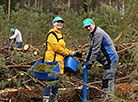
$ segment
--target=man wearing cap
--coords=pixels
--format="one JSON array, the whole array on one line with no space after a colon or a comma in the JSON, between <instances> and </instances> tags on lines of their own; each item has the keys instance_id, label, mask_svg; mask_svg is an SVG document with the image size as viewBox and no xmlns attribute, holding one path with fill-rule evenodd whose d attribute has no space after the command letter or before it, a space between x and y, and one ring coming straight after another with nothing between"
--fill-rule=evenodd
<instances>
[{"instance_id":1,"label":"man wearing cap","mask_svg":"<svg viewBox=\"0 0 138 102\"><path fill-rule=\"evenodd\" d=\"M45 61L50 62L58 61L60 69L60 74L64 74L64 57L67 56L71 56L82 57L82 54L78 52L72 51L66 48L66 46L63 36L61 32L61 30L63 26L64 20L60 17L58 16L54 18L53 21L53 27L55 28L51 28L48 33L46 41L46 48L45 57ZM49 98L50 90L52 90L51 101L52 102L57 102L57 99L58 87L49 87L45 86L43 96L43 102L49 102Z\"/></svg>"},{"instance_id":2,"label":"man wearing cap","mask_svg":"<svg viewBox=\"0 0 138 102\"><path fill-rule=\"evenodd\" d=\"M115 73L118 61L119 58L113 43L110 37L104 30L97 26L95 24L92 19L88 18L83 21L83 27L89 32L90 40L90 45L89 45L87 53L83 65L85 64L86 66L87 63L87 66L86 67L87 69L91 69L91 68L95 61L97 61L103 65L103 69L104 71L102 81L103 88L103 92L101 96L101 98L108 98L107 94L105 93L109 92L113 93L114 91L114 73ZM89 64L88 65L87 62L88 63L89 60Z\"/></svg>"},{"instance_id":3,"label":"man wearing cap","mask_svg":"<svg viewBox=\"0 0 138 102\"><path fill-rule=\"evenodd\" d=\"M22 37L21 32L17 29L11 28L10 31L10 33L14 34L10 37L9 36L9 41L10 43L11 39L15 39L16 43L16 48L21 48L22 44ZM7 45L10 47L10 44Z\"/></svg>"}]
</instances>

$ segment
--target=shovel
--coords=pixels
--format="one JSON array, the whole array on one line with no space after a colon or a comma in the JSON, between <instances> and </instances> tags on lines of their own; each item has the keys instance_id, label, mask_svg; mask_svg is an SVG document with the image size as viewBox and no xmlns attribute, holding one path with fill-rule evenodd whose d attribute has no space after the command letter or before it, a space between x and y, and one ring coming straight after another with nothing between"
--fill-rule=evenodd
<instances>
[{"instance_id":1,"label":"shovel","mask_svg":"<svg viewBox=\"0 0 138 102\"><path fill-rule=\"evenodd\" d=\"M82 102L87 102L87 68L86 67L87 63L84 63L83 70L84 75L83 78L83 84L84 82L83 89L83 98L78 94Z\"/></svg>"},{"instance_id":2,"label":"shovel","mask_svg":"<svg viewBox=\"0 0 138 102\"><path fill-rule=\"evenodd\" d=\"M83 89L83 102L86 102L87 100L87 70L86 65L88 64L84 64L83 69L84 75L83 84L84 82Z\"/></svg>"}]
</instances>

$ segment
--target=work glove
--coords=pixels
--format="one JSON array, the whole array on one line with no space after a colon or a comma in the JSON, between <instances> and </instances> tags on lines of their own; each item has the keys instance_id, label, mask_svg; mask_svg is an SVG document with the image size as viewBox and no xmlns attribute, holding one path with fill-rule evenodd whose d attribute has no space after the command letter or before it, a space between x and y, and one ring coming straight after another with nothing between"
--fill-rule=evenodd
<instances>
[{"instance_id":1,"label":"work glove","mask_svg":"<svg viewBox=\"0 0 138 102\"><path fill-rule=\"evenodd\" d=\"M89 69L91 69L92 65L93 64L87 64L86 68Z\"/></svg>"},{"instance_id":2,"label":"work glove","mask_svg":"<svg viewBox=\"0 0 138 102\"><path fill-rule=\"evenodd\" d=\"M73 51L72 54L72 56L75 56L81 58L82 57L82 53L77 52Z\"/></svg>"},{"instance_id":3,"label":"work glove","mask_svg":"<svg viewBox=\"0 0 138 102\"><path fill-rule=\"evenodd\" d=\"M76 52L74 50L72 53L72 56L75 56L76 54Z\"/></svg>"},{"instance_id":4,"label":"work glove","mask_svg":"<svg viewBox=\"0 0 138 102\"><path fill-rule=\"evenodd\" d=\"M76 52L76 55L74 56L81 58L82 58L82 53Z\"/></svg>"},{"instance_id":5,"label":"work glove","mask_svg":"<svg viewBox=\"0 0 138 102\"><path fill-rule=\"evenodd\" d=\"M68 52L66 56L69 56L69 54Z\"/></svg>"}]
</instances>

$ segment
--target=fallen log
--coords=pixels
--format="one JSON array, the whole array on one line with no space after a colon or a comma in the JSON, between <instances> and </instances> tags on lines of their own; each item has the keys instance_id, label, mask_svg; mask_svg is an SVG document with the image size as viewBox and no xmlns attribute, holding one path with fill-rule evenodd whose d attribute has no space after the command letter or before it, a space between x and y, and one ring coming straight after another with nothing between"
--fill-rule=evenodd
<instances>
[{"instance_id":1,"label":"fallen log","mask_svg":"<svg viewBox=\"0 0 138 102\"><path fill-rule=\"evenodd\" d=\"M6 49L7 50L12 50L23 51L23 49L22 48L18 48L14 47L11 48L7 46L3 46L5 47L1 47L0 50L1 51Z\"/></svg>"},{"instance_id":2,"label":"fallen log","mask_svg":"<svg viewBox=\"0 0 138 102\"><path fill-rule=\"evenodd\" d=\"M34 52L35 57L38 53L38 51L34 51Z\"/></svg>"},{"instance_id":3,"label":"fallen log","mask_svg":"<svg viewBox=\"0 0 138 102\"><path fill-rule=\"evenodd\" d=\"M30 46L28 45L30 44L26 44L26 46L25 44L23 48L25 52L29 51Z\"/></svg>"},{"instance_id":4,"label":"fallen log","mask_svg":"<svg viewBox=\"0 0 138 102\"><path fill-rule=\"evenodd\" d=\"M5 67L10 68L31 68L33 66L31 65L38 61L42 59L44 57L41 57L31 62L27 63L27 65L22 65L13 63L13 65L8 65Z\"/></svg>"},{"instance_id":5,"label":"fallen log","mask_svg":"<svg viewBox=\"0 0 138 102\"><path fill-rule=\"evenodd\" d=\"M39 52L39 49L35 48L34 46L30 45L30 47L38 52Z\"/></svg>"},{"instance_id":6,"label":"fallen log","mask_svg":"<svg viewBox=\"0 0 138 102\"><path fill-rule=\"evenodd\" d=\"M21 67L30 68L33 66L31 65L9 65L5 67L10 68L17 68Z\"/></svg>"},{"instance_id":7,"label":"fallen log","mask_svg":"<svg viewBox=\"0 0 138 102\"><path fill-rule=\"evenodd\" d=\"M29 52L31 49L36 50L32 53L35 55L37 55L39 51L40 50L31 45L27 44L25 45L24 46L23 50L24 48L24 52Z\"/></svg>"}]
</instances>

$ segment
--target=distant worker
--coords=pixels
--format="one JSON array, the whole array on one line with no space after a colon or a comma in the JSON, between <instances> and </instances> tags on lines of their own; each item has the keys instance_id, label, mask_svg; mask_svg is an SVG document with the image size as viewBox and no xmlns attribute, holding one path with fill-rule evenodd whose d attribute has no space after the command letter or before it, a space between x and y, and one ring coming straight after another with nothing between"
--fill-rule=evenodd
<instances>
[{"instance_id":1,"label":"distant worker","mask_svg":"<svg viewBox=\"0 0 138 102\"><path fill-rule=\"evenodd\" d=\"M53 27L55 27L49 30L46 42L46 46L45 59L46 62L58 61L60 69L60 74L64 74L64 57L67 56L71 56L82 57L82 54L78 52L72 51L66 48L66 44L64 40L63 36L61 32L62 27L63 29L64 20L60 17L58 16L53 19ZM58 87L52 86L51 87L47 87L47 84L44 89L43 98L43 102L49 102L49 99L50 91L52 91L51 100L51 102L57 102Z\"/></svg>"},{"instance_id":2,"label":"distant worker","mask_svg":"<svg viewBox=\"0 0 138 102\"><path fill-rule=\"evenodd\" d=\"M114 91L114 73L115 73L118 62L118 60L119 58L113 43L110 37L104 30L97 26L95 24L92 19L88 18L83 21L83 27L87 29L86 30L89 32L90 40L90 44L88 48L87 54L84 62L83 65L85 64L87 69L91 69L91 68L95 61L97 61L103 65L103 70L104 70L102 82L103 88L103 92L101 96L101 98L109 98L107 94L105 93L109 92L113 93ZM89 60L89 64L87 64L88 62Z\"/></svg>"},{"instance_id":3,"label":"distant worker","mask_svg":"<svg viewBox=\"0 0 138 102\"><path fill-rule=\"evenodd\" d=\"M10 43L12 39L15 39L16 44L16 48L21 48L22 44L22 37L21 32L17 29L11 28L10 31L10 33L14 34L10 37L9 38L9 42L8 47L12 46L11 45L11 43Z\"/></svg>"}]
</instances>

